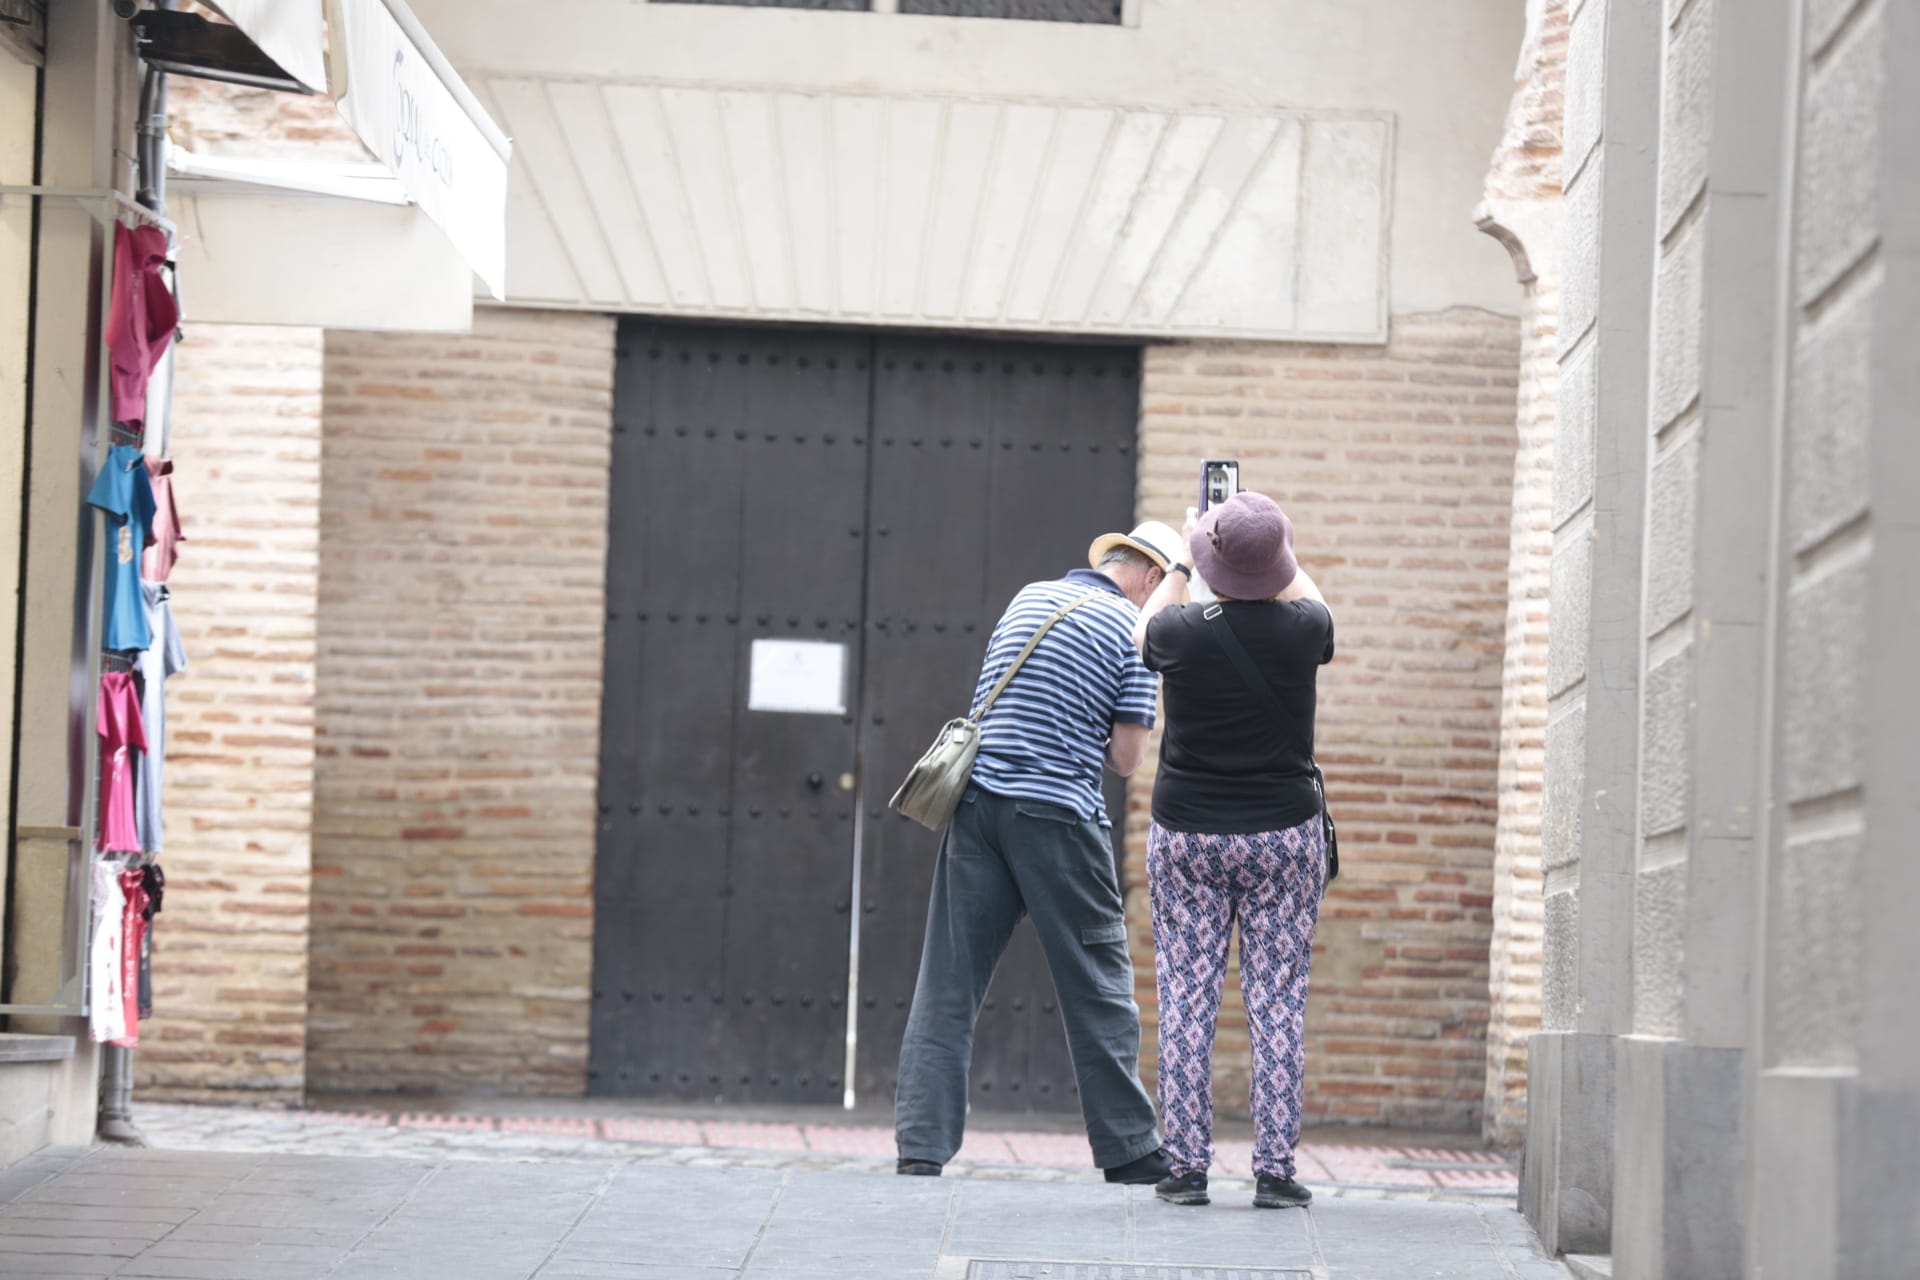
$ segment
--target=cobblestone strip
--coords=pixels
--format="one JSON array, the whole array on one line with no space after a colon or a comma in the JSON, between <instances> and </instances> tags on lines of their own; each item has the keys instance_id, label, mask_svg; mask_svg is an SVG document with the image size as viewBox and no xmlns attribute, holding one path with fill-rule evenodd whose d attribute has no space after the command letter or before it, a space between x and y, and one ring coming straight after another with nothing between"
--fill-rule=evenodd
<instances>
[{"instance_id":1,"label":"cobblestone strip","mask_svg":"<svg viewBox=\"0 0 1920 1280\"><path fill-rule=\"evenodd\" d=\"M801 1125L653 1117L536 1117L406 1112L387 1113L274 1111L147 1103L138 1116L154 1146L171 1149L410 1157L436 1160L628 1161L635 1164L886 1173L892 1170L892 1134L875 1126ZM1511 1200L1518 1188L1512 1169L1492 1153L1370 1146L1306 1145L1298 1152L1303 1180L1328 1195L1354 1199ZM1077 1182L1094 1176L1078 1135L995 1131L971 1135L948 1176L1040 1182ZM1231 1189L1252 1181L1238 1144L1222 1143L1215 1181Z\"/></svg>"}]
</instances>

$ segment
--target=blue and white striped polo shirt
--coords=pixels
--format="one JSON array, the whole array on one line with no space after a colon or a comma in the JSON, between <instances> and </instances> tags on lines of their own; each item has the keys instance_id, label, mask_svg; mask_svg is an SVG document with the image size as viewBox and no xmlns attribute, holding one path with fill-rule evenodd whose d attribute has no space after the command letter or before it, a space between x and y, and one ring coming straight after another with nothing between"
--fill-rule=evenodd
<instances>
[{"instance_id":1,"label":"blue and white striped polo shirt","mask_svg":"<svg viewBox=\"0 0 1920 1280\"><path fill-rule=\"evenodd\" d=\"M1045 637L985 717L972 780L990 793L1057 804L1110 827L1100 788L1106 748L1113 723L1154 725L1158 680L1144 666L1131 641L1138 611L1109 577L1090 569L1075 569L1063 579L1031 584L1016 595L992 634L972 705L976 710L1041 624L1062 606L1097 589L1102 596L1066 615Z\"/></svg>"}]
</instances>

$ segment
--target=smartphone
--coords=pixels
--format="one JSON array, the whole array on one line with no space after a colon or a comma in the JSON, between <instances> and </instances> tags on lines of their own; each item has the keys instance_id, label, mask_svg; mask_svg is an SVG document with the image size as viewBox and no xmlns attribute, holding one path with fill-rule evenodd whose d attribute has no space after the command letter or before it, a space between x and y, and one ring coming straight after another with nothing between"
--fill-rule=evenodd
<instances>
[{"instance_id":1,"label":"smartphone","mask_svg":"<svg viewBox=\"0 0 1920 1280\"><path fill-rule=\"evenodd\" d=\"M1241 491L1239 463L1233 460L1207 460L1202 463L1200 493L1198 509L1202 514L1213 506L1219 505Z\"/></svg>"}]
</instances>

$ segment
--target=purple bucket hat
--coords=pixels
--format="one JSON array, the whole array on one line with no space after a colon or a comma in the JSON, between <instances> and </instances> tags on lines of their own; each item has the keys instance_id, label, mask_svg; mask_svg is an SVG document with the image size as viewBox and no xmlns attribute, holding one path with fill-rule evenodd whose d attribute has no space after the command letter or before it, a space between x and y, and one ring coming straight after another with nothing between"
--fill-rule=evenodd
<instances>
[{"instance_id":1,"label":"purple bucket hat","mask_svg":"<svg viewBox=\"0 0 1920 1280\"><path fill-rule=\"evenodd\" d=\"M1292 583L1298 572L1291 522L1276 502L1258 492L1244 491L1202 515L1188 543L1196 573L1218 594L1238 600L1268 600L1278 595Z\"/></svg>"}]
</instances>

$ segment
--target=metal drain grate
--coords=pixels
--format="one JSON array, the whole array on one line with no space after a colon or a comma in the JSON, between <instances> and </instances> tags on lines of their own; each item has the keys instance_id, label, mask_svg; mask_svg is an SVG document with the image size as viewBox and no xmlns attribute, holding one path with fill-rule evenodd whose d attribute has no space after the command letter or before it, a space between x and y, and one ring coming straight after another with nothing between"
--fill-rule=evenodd
<instances>
[{"instance_id":1,"label":"metal drain grate","mask_svg":"<svg viewBox=\"0 0 1920 1280\"><path fill-rule=\"evenodd\" d=\"M1114 1263L1031 1260L973 1260L966 1273L966 1280L1312 1280L1309 1270L1232 1266L1197 1266L1188 1264Z\"/></svg>"},{"instance_id":2,"label":"metal drain grate","mask_svg":"<svg viewBox=\"0 0 1920 1280\"><path fill-rule=\"evenodd\" d=\"M1513 1173L1513 1167L1504 1160L1470 1159L1426 1159L1411 1157L1393 1157L1384 1161L1385 1168L1437 1172L1470 1172L1490 1174Z\"/></svg>"}]
</instances>

